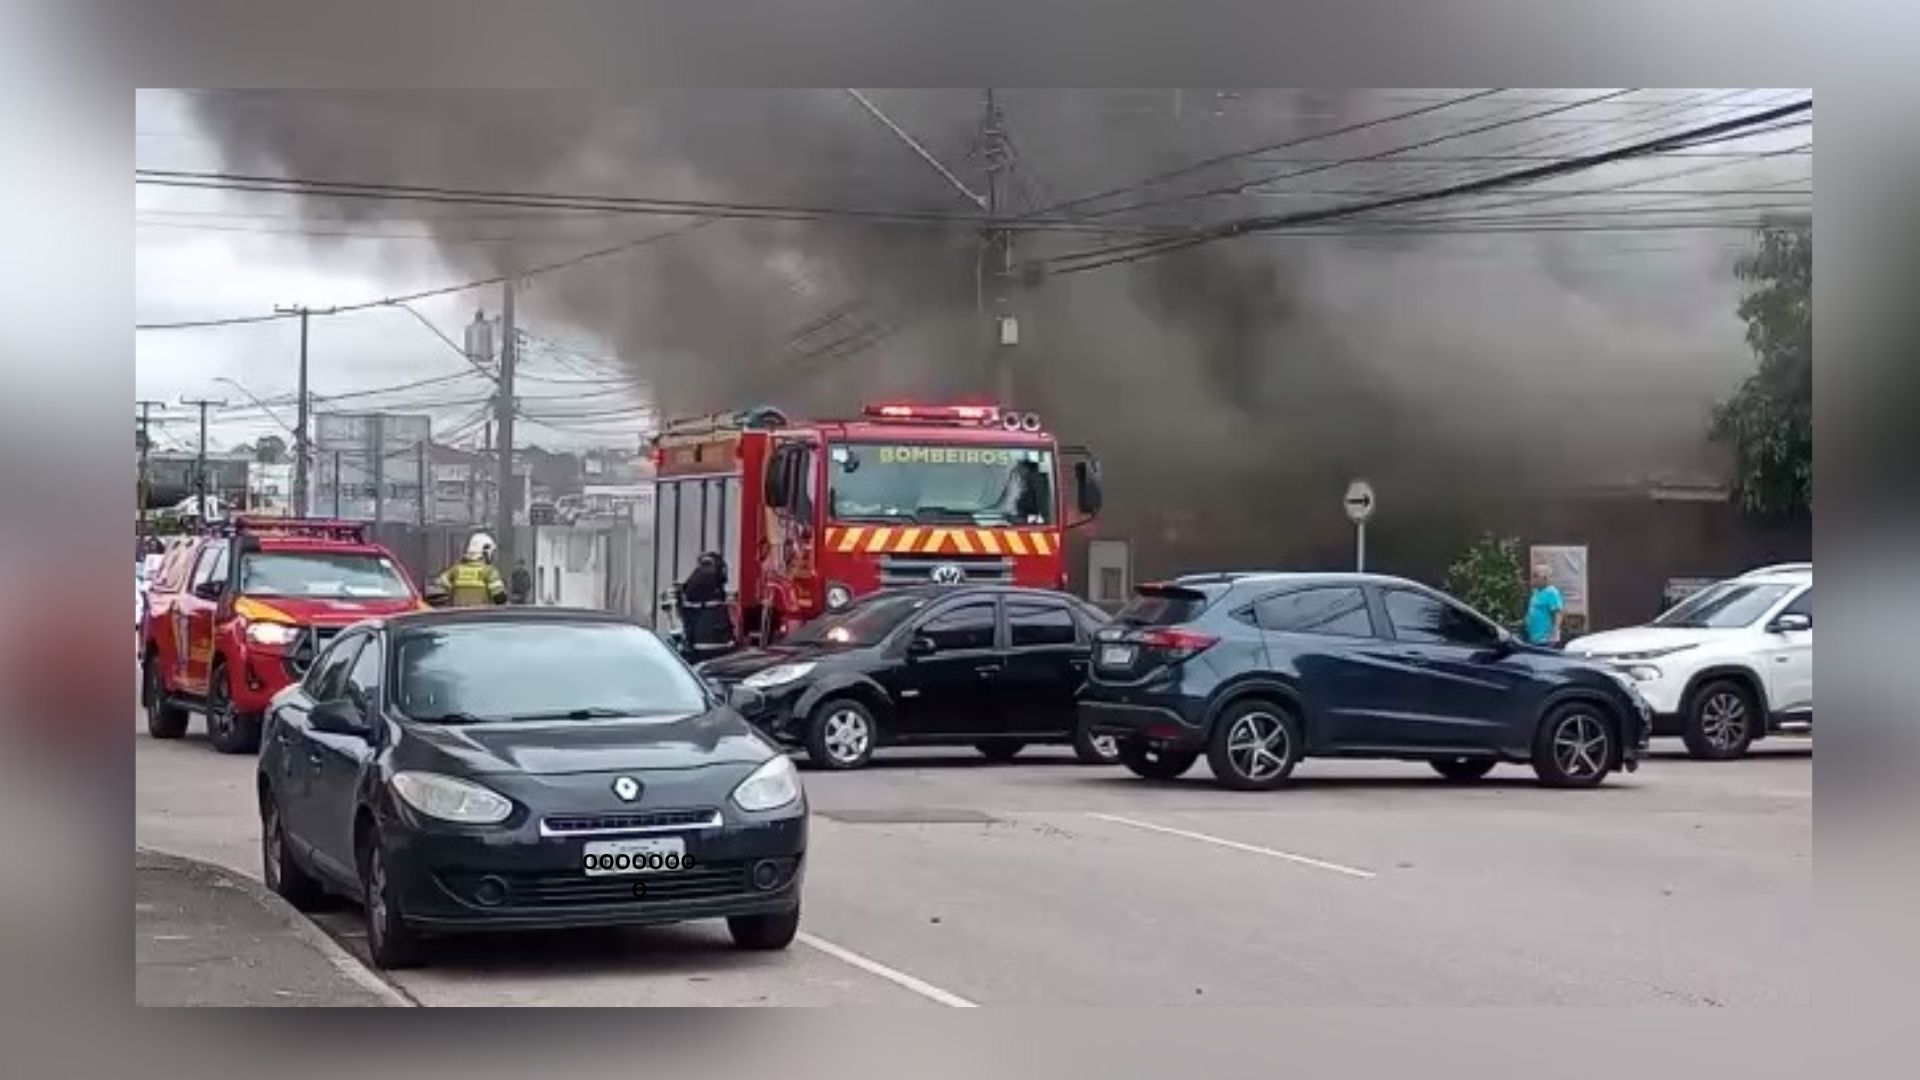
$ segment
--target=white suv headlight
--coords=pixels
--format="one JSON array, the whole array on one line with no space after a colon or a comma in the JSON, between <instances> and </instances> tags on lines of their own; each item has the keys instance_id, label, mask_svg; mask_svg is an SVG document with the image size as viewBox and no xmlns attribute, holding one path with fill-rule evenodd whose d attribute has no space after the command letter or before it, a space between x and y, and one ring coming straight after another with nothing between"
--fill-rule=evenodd
<instances>
[{"instance_id":1,"label":"white suv headlight","mask_svg":"<svg viewBox=\"0 0 1920 1080\"><path fill-rule=\"evenodd\" d=\"M505 820L512 813L512 802L505 797L478 784L434 773L413 771L396 773L392 780L393 789L410 806L423 814L441 820L465 824L495 824Z\"/></svg>"},{"instance_id":2,"label":"white suv headlight","mask_svg":"<svg viewBox=\"0 0 1920 1080\"><path fill-rule=\"evenodd\" d=\"M801 787L796 768L784 753L780 753L759 767L736 787L732 794L733 801L743 809L751 811L769 811L789 805L801 796Z\"/></svg>"},{"instance_id":3,"label":"white suv headlight","mask_svg":"<svg viewBox=\"0 0 1920 1080\"><path fill-rule=\"evenodd\" d=\"M762 690L784 685L798 680L810 674L817 665L813 662L800 662L779 664L750 675L742 680L742 685L755 689Z\"/></svg>"}]
</instances>

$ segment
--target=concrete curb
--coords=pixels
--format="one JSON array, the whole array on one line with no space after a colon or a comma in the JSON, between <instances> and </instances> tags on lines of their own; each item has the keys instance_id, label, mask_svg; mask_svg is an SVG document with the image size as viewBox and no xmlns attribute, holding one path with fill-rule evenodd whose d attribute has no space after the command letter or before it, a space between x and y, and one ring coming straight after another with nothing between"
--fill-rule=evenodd
<instances>
[{"instance_id":1,"label":"concrete curb","mask_svg":"<svg viewBox=\"0 0 1920 1080\"><path fill-rule=\"evenodd\" d=\"M255 879L213 862L146 845L135 844L135 855L190 865L205 873L225 879L278 917L286 929L321 953L336 969L355 983L394 1007L417 1007L419 1003L364 964L298 911Z\"/></svg>"}]
</instances>

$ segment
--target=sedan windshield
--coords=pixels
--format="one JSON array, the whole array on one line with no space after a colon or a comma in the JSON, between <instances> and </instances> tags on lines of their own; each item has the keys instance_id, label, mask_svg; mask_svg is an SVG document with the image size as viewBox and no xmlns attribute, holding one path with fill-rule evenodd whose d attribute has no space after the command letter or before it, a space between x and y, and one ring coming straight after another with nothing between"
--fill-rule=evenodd
<instances>
[{"instance_id":1,"label":"sedan windshield","mask_svg":"<svg viewBox=\"0 0 1920 1080\"><path fill-rule=\"evenodd\" d=\"M710 705L699 681L655 634L637 626L615 623L502 623L434 627L404 634L396 644L395 699L402 711L416 720L446 722L586 720L602 717L680 716L705 711Z\"/></svg>"},{"instance_id":2,"label":"sedan windshield","mask_svg":"<svg viewBox=\"0 0 1920 1080\"><path fill-rule=\"evenodd\" d=\"M1746 627L1754 623L1788 591L1788 586L1743 584L1735 582L1726 582L1708 588L1690 597L1654 620L1654 626L1699 629L1729 629Z\"/></svg>"},{"instance_id":3,"label":"sedan windshield","mask_svg":"<svg viewBox=\"0 0 1920 1080\"><path fill-rule=\"evenodd\" d=\"M828 478L831 515L837 520L898 520L917 523L1012 524L1051 524L1054 519L1054 455L1046 449L979 446L844 444L832 447Z\"/></svg>"},{"instance_id":4,"label":"sedan windshield","mask_svg":"<svg viewBox=\"0 0 1920 1080\"><path fill-rule=\"evenodd\" d=\"M843 611L823 615L805 624L788 638L790 643L832 645L855 647L871 645L882 640L911 615L925 606L930 597L922 595L894 595L876 594L858 601Z\"/></svg>"},{"instance_id":5,"label":"sedan windshield","mask_svg":"<svg viewBox=\"0 0 1920 1080\"><path fill-rule=\"evenodd\" d=\"M409 597L413 590L388 557L365 553L275 551L250 553L241 558L239 590L244 595L341 599L397 599Z\"/></svg>"}]
</instances>

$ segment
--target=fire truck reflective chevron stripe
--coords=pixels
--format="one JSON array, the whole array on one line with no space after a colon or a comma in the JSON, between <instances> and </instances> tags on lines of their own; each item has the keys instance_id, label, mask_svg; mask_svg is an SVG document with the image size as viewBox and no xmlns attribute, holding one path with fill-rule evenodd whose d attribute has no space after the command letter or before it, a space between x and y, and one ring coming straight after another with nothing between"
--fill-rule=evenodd
<instances>
[{"instance_id":1,"label":"fire truck reflective chevron stripe","mask_svg":"<svg viewBox=\"0 0 1920 1080\"><path fill-rule=\"evenodd\" d=\"M1040 530L866 526L830 527L827 531L826 548L837 553L894 554L921 554L1052 555L1058 544L1050 533Z\"/></svg>"}]
</instances>

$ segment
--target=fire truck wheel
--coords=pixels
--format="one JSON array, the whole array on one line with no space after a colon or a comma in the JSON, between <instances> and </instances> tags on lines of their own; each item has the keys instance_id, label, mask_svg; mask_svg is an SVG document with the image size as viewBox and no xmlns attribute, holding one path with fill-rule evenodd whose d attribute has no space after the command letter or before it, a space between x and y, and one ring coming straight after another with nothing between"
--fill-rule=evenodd
<instances>
[{"instance_id":1,"label":"fire truck wheel","mask_svg":"<svg viewBox=\"0 0 1920 1080\"><path fill-rule=\"evenodd\" d=\"M233 704L229 671L224 662L216 661L209 678L207 702L207 723L210 742L218 752L229 754L249 754L257 751L260 734L260 716L238 712Z\"/></svg>"},{"instance_id":2,"label":"fire truck wheel","mask_svg":"<svg viewBox=\"0 0 1920 1080\"><path fill-rule=\"evenodd\" d=\"M145 662L143 701L150 736L159 739L178 739L185 733L189 720L189 712L177 705L167 701L165 686L157 653L149 653Z\"/></svg>"},{"instance_id":3,"label":"fire truck wheel","mask_svg":"<svg viewBox=\"0 0 1920 1080\"><path fill-rule=\"evenodd\" d=\"M823 702L815 709L808 722L805 740L810 762L823 769L844 770L862 767L870 760L875 743L876 726L872 712L858 700L848 697L835 697Z\"/></svg>"}]
</instances>

